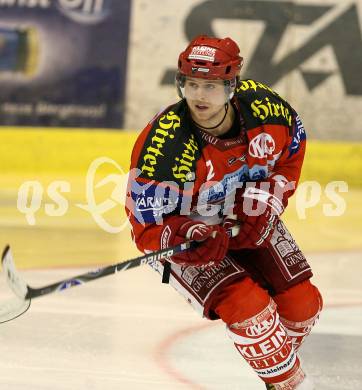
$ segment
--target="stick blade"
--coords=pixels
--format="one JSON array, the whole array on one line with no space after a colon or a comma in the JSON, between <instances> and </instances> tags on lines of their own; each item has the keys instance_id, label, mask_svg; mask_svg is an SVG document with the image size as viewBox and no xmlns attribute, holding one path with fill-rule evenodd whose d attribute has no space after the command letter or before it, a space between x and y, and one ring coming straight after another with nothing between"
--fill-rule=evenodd
<instances>
[{"instance_id":1,"label":"stick blade","mask_svg":"<svg viewBox=\"0 0 362 390\"><path fill-rule=\"evenodd\" d=\"M27 298L26 297L28 292L28 287L19 274L15 266L11 249L9 245L7 245L4 250L2 256L2 266L3 270L7 283L15 294L18 297L23 300Z\"/></svg>"},{"instance_id":2,"label":"stick blade","mask_svg":"<svg viewBox=\"0 0 362 390\"><path fill-rule=\"evenodd\" d=\"M13 298L7 301L3 302L0 303L0 324L8 322L17 318L24 314L30 307L31 303L31 300L26 300L20 299L16 297L13 297Z\"/></svg>"}]
</instances>

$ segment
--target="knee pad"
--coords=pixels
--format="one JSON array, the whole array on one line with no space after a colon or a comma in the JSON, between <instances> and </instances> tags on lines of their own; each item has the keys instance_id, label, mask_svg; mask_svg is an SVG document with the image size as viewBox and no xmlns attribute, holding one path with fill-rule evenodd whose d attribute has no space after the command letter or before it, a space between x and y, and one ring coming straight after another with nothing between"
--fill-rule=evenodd
<instances>
[{"instance_id":1,"label":"knee pad","mask_svg":"<svg viewBox=\"0 0 362 390\"><path fill-rule=\"evenodd\" d=\"M300 322L306 321L318 315L322 309L323 303L321 295L318 289L308 280L306 280L273 297L278 306L278 312L282 318L289 320L289 321Z\"/></svg>"},{"instance_id":2,"label":"knee pad","mask_svg":"<svg viewBox=\"0 0 362 390\"><path fill-rule=\"evenodd\" d=\"M213 309L218 316L228 325L245 320L255 315L260 312L269 304L270 298L267 292L263 289L249 277L246 277L241 280L239 280L224 288L218 296L213 304Z\"/></svg>"},{"instance_id":3,"label":"knee pad","mask_svg":"<svg viewBox=\"0 0 362 390\"><path fill-rule=\"evenodd\" d=\"M307 280L294 286L280 294L276 295L274 299L278 306L278 311L280 315L280 320L286 328L296 350L298 349L306 337L308 336L318 319L323 306L323 301L318 289Z\"/></svg>"}]
</instances>

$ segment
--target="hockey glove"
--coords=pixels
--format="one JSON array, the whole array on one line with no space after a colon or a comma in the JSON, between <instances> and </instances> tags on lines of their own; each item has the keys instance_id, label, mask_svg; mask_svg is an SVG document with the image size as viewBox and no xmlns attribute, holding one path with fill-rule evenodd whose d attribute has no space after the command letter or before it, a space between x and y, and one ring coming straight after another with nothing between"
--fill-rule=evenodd
<instances>
[{"instance_id":1,"label":"hockey glove","mask_svg":"<svg viewBox=\"0 0 362 390\"><path fill-rule=\"evenodd\" d=\"M291 186L284 187L282 183L272 180L267 181L247 183L246 187L237 189L235 195L235 200L231 215L226 218L223 225L229 231L234 225L239 224L240 226L239 234L235 237L230 239L229 245L229 249L257 248L267 245L270 240L279 217L283 212L288 203L288 198L293 192L285 190Z\"/></svg>"},{"instance_id":2,"label":"hockey glove","mask_svg":"<svg viewBox=\"0 0 362 390\"><path fill-rule=\"evenodd\" d=\"M161 247L164 248L171 246L178 245L186 241L196 241L200 244L196 248L185 251L172 256L171 262L181 265L194 266L210 265L215 265L221 262L224 258L228 248L229 237L224 228L218 225L210 226L198 221L194 221L186 217L178 216L167 220L161 236Z\"/></svg>"}]
</instances>

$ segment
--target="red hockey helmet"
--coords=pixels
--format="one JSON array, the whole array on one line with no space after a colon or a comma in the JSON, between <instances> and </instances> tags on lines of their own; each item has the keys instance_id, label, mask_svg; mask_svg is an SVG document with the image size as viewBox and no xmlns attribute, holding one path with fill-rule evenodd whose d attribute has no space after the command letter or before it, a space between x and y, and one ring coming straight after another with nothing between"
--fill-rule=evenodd
<instances>
[{"instance_id":1,"label":"red hockey helmet","mask_svg":"<svg viewBox=\"0 0 362 390\"><path fill-rule=\"evenodd\" d=\"M236 42L229 38L222 39L210 37L206 35L200 35L193 39L185 50L180 54L178 62L178 71L180 75L192 77L196 77L206 79L214 79L231 80L238 76L243 63L243 58L239 56L240 50Z\"/></svg>"}]
</instances>

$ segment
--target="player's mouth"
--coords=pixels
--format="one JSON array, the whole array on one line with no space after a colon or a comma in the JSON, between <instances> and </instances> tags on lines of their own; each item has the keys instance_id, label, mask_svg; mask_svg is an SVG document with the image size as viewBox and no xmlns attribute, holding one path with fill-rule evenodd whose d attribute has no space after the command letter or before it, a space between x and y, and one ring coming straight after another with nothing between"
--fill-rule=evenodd
<instances>
[{"instance_id":1,"label":"player's mouth","mask_svg":"<svg viewBox=\"0 0 362 390\"><path fill-rule=\"evenodd\" d=\"M195 104L195 107L197 111L202 112L206 111L209 107L207 105L201 104Z\"/></svg>"}]
</instances>

